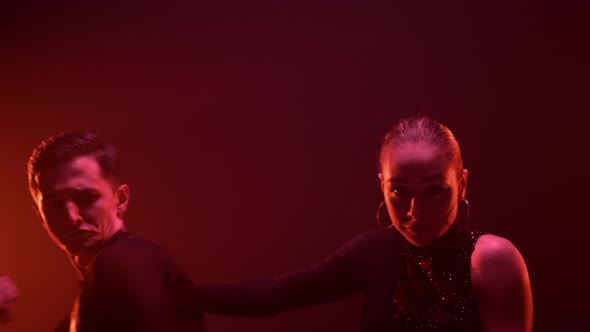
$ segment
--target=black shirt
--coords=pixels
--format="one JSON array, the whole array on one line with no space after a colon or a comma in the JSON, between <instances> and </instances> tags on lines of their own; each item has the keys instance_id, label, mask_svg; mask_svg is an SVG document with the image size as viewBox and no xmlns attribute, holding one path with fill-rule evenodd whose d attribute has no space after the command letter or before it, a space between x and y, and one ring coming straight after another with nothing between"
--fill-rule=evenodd
<instances>
[{"instance_id":1,"label":"black shirt","mask_svg":"<svg viewBox=\"0 0 590 332\"><path fill-rule=\"evenodd\" d=\"M111 238L105 246L82 272L84 279L81 284L80 293L69 319L58 327L58 332L72 324L77 326L76 332L111 331L109 332L158 332L205 331L201 313L191 304L194 300L195 290L192 280L173 260L164 249L152 243L130 236L126 231L121 231Z\"/></svg>"}]
</instances>

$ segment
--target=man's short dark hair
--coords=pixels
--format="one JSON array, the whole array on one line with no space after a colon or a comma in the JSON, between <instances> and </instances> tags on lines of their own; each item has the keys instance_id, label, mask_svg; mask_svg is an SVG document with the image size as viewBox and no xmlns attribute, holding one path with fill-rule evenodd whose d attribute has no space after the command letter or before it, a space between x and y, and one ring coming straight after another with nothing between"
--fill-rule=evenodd
<instances>
[{"instance_id":1,"label":"man's short dark hair","mask_svg":"<svg viewBox=\"0 0 590 332\"><path fill-rule=\"evenodd\" d=\"M50 137L41 142L33 151L28 161L28 176L29 188L33 194L39 189L38 184L35 178L39 173L43 171L73 160L79 157L88 156L94 157L100 167L102 176L117 183L120 181L120 173L116 149L111 145L104 143L99 136L90 132L77 131L77 132L62 133L56 136Z\"/></svg>"}]
</instances>

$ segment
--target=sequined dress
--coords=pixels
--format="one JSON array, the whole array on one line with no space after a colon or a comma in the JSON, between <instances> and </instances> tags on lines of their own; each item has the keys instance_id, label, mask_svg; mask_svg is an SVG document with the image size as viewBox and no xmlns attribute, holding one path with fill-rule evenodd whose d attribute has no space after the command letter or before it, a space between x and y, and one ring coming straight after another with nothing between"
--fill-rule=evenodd
<instances>
[{"instance_id":1,"label":"sequined dress","mask_svg":"<svg viewBox=\"0 0 590 332\"><path fill-rule=\"evenodd\" d=\"M393 229L366 232L343 245L330 255L313 265L281 275L272 279L252 280L236 283L199 286L197 305L201 311L226 315L249 316L268 316L296 309L334 301L359 292L363 295L359 332L380 332L431 331L468 332L479 331L478 310L471 291L470 260L476 241L484 232L471 232L455 224L429 247L421 248L412 245L398 232Z\"/></svg>"},{"instance_id":2,"label":"sequined dress","mask_svg":"<svg viewBox=\"0 0 590 332\"><path fill-rule=\"evenodd\" d=\"M476 241L484 233L467 231L455 224L440 238L431 245L425 248L414 246L404 239L401 248L400 272L393 298L391 331L479 331L479 324L477 306L472 292L470 266L471 256Z\"/></svg>"}]
</instances>

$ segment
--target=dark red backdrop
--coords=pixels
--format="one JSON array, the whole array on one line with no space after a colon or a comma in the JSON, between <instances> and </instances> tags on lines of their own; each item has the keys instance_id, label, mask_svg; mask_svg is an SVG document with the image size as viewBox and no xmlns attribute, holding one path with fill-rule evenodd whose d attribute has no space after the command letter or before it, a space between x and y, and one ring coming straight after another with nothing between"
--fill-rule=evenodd
<instances>
[{"instance_id":1,"label":"dark red backdrop","mask_svg":"<svg viewBox=\"0 0 590 332\"><path fill-rule=\"evenodd\" d=\"M458 3L406 5L356 1L223 1L214 6L167 2L160 4L102 2L98 5L30 3L1 9L0 140L2 155L0 229L0 273L13 276L21 290L16 319L4 331L47 331L71 307L77 279L65 256L50 241L35 218L26 186L25 162L32 148L43 138L63 130L88 129L99 132L119 147L125 175L132 189L132 203L126 225L131 232L166 246L199 282L230 281L277 274L315 262L359 232L376 227L373 216L380 199L375 164L380 137L397 118L420 109L453 128L462 145L470 177L468 194L472 208L472 224L511 239L521 250L528 264L534 293L536 331L576 330L586 312L589 286L583 273L587 229L585 207L590 181L586 155L587 123L581 120L587 108L588 68L587 34L582 25L581 8L556 2L518 1L509 5ZM262 320L207 316L209 331L357 331L360 297Z\"/></svg>"}]
</instances>

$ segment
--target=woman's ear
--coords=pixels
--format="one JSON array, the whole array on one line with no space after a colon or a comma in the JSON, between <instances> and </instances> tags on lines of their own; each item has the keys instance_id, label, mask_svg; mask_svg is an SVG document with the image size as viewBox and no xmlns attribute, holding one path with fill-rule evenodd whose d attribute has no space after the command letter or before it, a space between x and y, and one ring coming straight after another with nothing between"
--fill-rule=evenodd
<instances>
[{"instance_id":1,"label":"woman's ear","mask_svg":"<svg viewBox=\"0 0 590 332\"><path fill-rule=\"evenodd\" d=\"M466 192L468 175L469 173L467 169L463 169L461 178L460 183L459 197L460 201L461 201L465 200L466 196Z\"/></svg>"},{"instance_id":2,"label":"woman's ear","mask_svg":"<svg viewBox=\"0 0 590 332\"><path fill-rule=\"evenodd\" d=\"M384 184L383 175L380 171L380 173L378 173L378 177L380 181L380 187L382 192L384 192Z\"/></svg>"}]
</instances>

